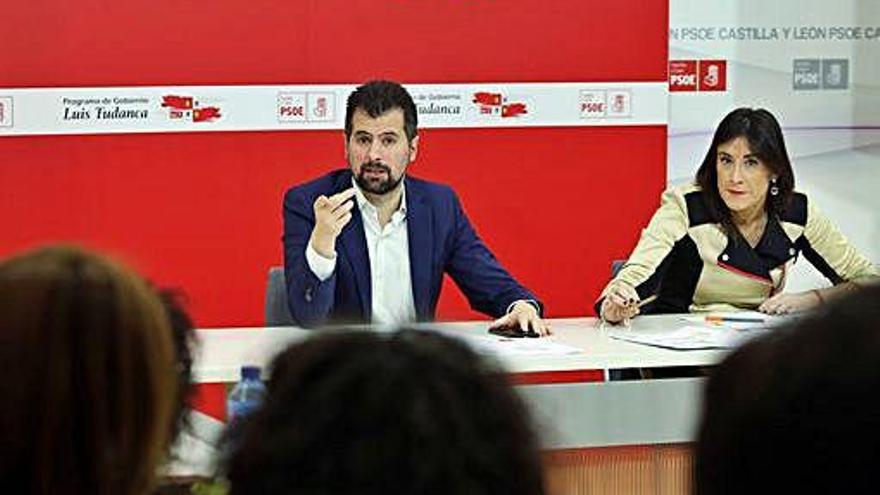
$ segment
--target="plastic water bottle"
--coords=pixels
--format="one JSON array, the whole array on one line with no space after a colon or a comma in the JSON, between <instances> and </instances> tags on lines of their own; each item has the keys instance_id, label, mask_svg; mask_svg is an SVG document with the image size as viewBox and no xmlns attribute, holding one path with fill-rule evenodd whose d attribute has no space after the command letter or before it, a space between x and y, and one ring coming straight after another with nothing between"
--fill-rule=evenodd
<instances>
[{"instance_id":1,"label":"plastic water bottle","mask_svg":"<svg viewBox=\"0 0 880 495\"><path fill-rule=\"evenodd\" d=\"M239 419L248 415L254 411L262 402L266 394L266 388L260 378L261 374L261 369L257 366L241 366L241 378L240 382L236 384L227 397L227 419L229 423L233 423Z\"/></svg>"}]
</instances>

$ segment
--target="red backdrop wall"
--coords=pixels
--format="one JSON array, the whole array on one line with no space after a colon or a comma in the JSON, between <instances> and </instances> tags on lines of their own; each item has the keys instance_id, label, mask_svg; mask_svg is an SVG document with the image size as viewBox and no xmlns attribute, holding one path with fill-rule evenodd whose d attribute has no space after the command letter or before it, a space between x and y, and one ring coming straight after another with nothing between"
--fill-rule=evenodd
<instances>
[{"instance_id":1,"label":"red backdrop wall","mask_svg":"<svg viewBox=\"0 0 880 495\"><path fill-rule=\"evenodd\" d=\"M5 4L0 40L0 87L349 83L380 77L408 83L602 81L666 81L667 2L634 0L603 2L577 0L375 1L309 0L294 2L130 0L124 2L35 0ZM0 137L0 256L48 242L73 241L114 253L162 285L180 286L188 293L195 318L201 327L261 325L266 268L282 262L280 201L285 188L343 164L341 132L299 132L201 133L43 137ZM477 229L506 266L545 301L550 317L584 315L607 278L611 260L625 256L654 208L665 182L666 127L651 127L454 130L423 130L419 160L411 169L412 174L455 186ZM440 304L441 319L475 318L457 291L447 286Z\"/></svg>"}]
</instances>

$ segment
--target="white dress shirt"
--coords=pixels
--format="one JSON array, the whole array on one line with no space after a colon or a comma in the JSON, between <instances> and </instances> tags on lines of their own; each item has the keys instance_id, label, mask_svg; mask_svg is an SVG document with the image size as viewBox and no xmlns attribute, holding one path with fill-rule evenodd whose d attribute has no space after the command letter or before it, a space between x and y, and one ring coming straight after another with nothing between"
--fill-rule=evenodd
<instances>
[{"instance_id":1,"label":"white dress shirt","mask_svg":"<svg viewBox=\"0 0 880 495\"><path fill-rule=\"evenodd\" d=\"M393 213L390 222L383 227L380 226L377 209L370 203L357 185L352 181L356 191L355 196L363 223L371 269L372 315L372 322L393 325L416 321L416 315L412 289L408 245L408 235L406 221L406 192L403 183L400 207ZM327 258L317 253L309 242L306 251L306 259L310 269L322 282L330 277L335 269L336 263L336 252L332 258Z\"/></svg>"}]
</instances>

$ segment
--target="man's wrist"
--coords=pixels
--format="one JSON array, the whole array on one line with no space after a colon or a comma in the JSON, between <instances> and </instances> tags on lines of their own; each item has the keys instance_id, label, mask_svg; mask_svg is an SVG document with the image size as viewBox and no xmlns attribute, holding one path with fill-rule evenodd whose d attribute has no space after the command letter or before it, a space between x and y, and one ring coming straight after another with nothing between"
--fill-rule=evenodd
<instances>
[{"instance_id":1,"label":"man's wrist","mask_svg":"<svg viewBox=\"0 0 880 495\"><path fill-rule=\"evenodd\" d=\"M335 250L335 239L329 242L328 242L319 234L313 232L309 240L309 246L313 249L316 254L318 254L326 259L335 259L336 255Z\"/></svg>"},{"instance_id":2,"label":"man's wrist","mask_svg":"<svg viewBox=\"0 0 880 495\"><path fill-rule=\"evenodd\" d=\"M513 302L507 307L505 314L511 313L517 304L522 303L526 304L532 307L536 312L539 316L541 313L540 307L536 301L531 299L521 299Z\"/></svg>"},{"instance_id":3,"label":"man's wrist","mask_svg":"<svg viewBox=\"0 0 880 495\"><path fill-rule=\"evenodd\" d=\"M327 257L316 251L311 241L306 248L306 259L308 267L317 278L323 282L330 277L335 269L336 261L336 254L334 251L331 257Z\"/></svg>"}]
</instances>

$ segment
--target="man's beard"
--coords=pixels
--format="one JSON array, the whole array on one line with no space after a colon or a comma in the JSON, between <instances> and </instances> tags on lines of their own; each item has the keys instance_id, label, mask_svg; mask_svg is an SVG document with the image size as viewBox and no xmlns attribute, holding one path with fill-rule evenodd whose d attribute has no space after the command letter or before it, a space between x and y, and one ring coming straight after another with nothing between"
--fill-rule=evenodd
<instances>
[{"instance_id":1,"label":"man's beard","mask_svg":"<svg viewBox=\"0 0 880 495\"><path fill-rule=\"evenodd\" d=\"M380 162L373 161L365 163L361 165L359 174L355 178L355 182L363 191L378 195L383 195L388 193L397 188L403 178L403 172L399 177L395 179L392 174L390 167ZM383 180L368 179L365 174L365 168L380 169L384 171L387 178Z\"/></svg>"}]
</instances>

